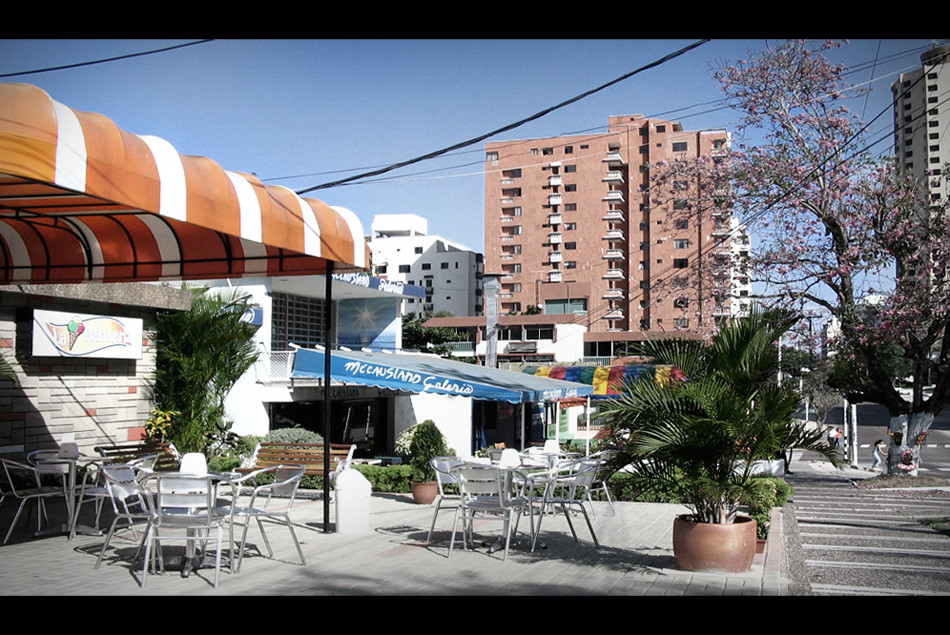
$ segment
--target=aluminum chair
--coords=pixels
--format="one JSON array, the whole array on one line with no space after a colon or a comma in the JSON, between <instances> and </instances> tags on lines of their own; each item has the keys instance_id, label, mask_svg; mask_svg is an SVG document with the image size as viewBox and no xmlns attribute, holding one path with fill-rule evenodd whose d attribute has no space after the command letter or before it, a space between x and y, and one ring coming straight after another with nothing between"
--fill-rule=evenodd
<instances>
[{"instance_id":1,"label":"aluminum chair","mask_svg":"<svg viewBox=\"0 0 950 635\"><path fill-rule=\"evenodd\" d=\"M473 521L475 517L499 516L503 520L504 554L503 560L507 559L512 535L516 530L521 515L528 507L529 501L523 494L524 476L515 469L490 465L465 463L452 469L450 473L458 483L461 495L460 503L456 510L455 519L447 557L451 557L460 519L462 523L463 547L474 542Z\"/></svg>"},{"instance_id":2,"label":"aluminum chair","mask_svg":"<svg viewBox=\"0 0 950 635\"><path fill-rule=\"evenodd\" d=\"M232 565L233 571L239 573L245 550L248 530L252 520L256 521L268 552L268 557L273 558L273 552L264 527L265 521L286 526L290 532L302 566L307 564L291 520L290 513L296 494L305 471L305 466L293 464L262 468L233 481L235 502L232 512L231 526L238 524L243 526L240 542L235 556L232 548L232 558L236 558L236 565ZM260 475L272 475L273 482L253 486L248 504L244 507L236 503L248 481L255 483ZM278 500L272 504L273 498Z\"/></svg>"},{"instance_id":3,"label":"aluminum chair","mask_svg":"<svg viewBox=\"0 0 950 635\"><path fill-rule=\"evenodd\" d=\"M595 547L600 547L585 504L588 490L596 477L600 461L587 461L581 459L563 463L545 475L533 477L537 479L542 478L546 481L540 508L543 512L549 509L560 509L565 515L574 540L579 541L572 520L572 511L577 510L583 514ZM532 552L535 548L545 513L541 513L536 527L533 527Z\"/></svg>"},{"instance_id":4,"label":"aluminum chair","mask_svg":"<svg viewBox=\"0 0 950 635\"><path fill-rule=\"evenodd\" d=\"M164 573L164 564L161 552L161 544L166 541L184 541L186 545L186 568L197 556L198 542L204 548L210 542L216 545L213 586L218 587L222 544L227 538L230 546L230 553L234 553L233 529L230 521L234 504L225 508L216 507L216 485L214 479L207 475L196 475L180 473L156 473L147 477L142 484L154 494L154 503L152 497L146 497L146 501L151 504L148 526L143 540L145 548L141 587L145 587L150 565ZM229 564L233 573L233 559Z\"/></svg>"},{"instance_id":5,"label":"aluminum chair","mask_svg":"<svg viewBox=\"0 0 950 635\"><path fill-rule=\"evenodd\" d=\"M596 515L595 509L593 503L593 494L598 491L603 493L609 506L611 516L616 516L607 481L611 473L607 470L607 466L610 460L617 454L617 450L605 450L589 455L583 460L588 461L596 460L599 464L593 481L587 491L587 500L592 514Z\"/></svg>"},{"instance_id":6,"label":"aluminum chair","mask_svg":"<svg viewBox=\"0 0 950 635\"><path fill-rule=\"evenodd\" d=\"M187 453L182 456L179 471L179 473L200 476L204 476L208 474L207 458L204 454L195 452L196 453Z\"/></svg>"},{"instance_id":7,"label":"aluminum chair","mask_svg":"<svg viewBox=\"0 0 950 635\"><path fill-rule=\"evenodd\" d=\"M460 494L447 491L446 486L457 488L458 484L451 472L453 468L466 463L463 458L455 456L446 456L442 457L435 457L430 460L430 464L434 469L438 486L438 494L435 502L436 504L429 532L426 540L431 542L437 517L444 504L448 501L452 507L457 507L460 499Z\"/></svg>"},{"instance_id":8,"label":"aluminum chair","mask_svg":"<svg viewBox=\"0 0 950 635\"><path fill-rule=\"evenodd\" d=\"M105 496L99 496L100 500L107 498L111 501L114 513L114 517L107 532L94 568L98 569L120 521L126 521L133 534L134 539L139 537L134 524L148 522L151 518L151 511L147 498L151 495L142 485L142 480L152 473L132 464L104 465L100 470ZM141 541L135 557L137 558L142 547Z\"/></svg>"},{"instance_id":9,"label":"aluminum chair","mask_svg":"<svg viewBox=\"0 0 950 635\"><path fill-rule=\"evenodd\" d=\"M24 507L29 501L37 501L37 531L41 530L43 518L48 522L46 510L46 501L53 499L62 499L68 505L68 491L65 479L62 486L41 485L41 476L45 473L36 467L8 459L1 459L6 480L6 488L0 494L0 505L8 497L17 498L20 503L4 539L3 544L7 543L15 528Z\"/></svg>"}]
</instances>

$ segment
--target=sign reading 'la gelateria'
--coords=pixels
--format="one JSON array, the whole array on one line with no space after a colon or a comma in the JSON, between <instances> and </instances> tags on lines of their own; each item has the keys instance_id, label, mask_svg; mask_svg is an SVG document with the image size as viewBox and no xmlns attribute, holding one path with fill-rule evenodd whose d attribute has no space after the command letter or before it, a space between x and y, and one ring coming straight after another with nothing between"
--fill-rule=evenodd
<instances>
[{"instance_id":1,"label":"sign reading 'la gelateria'","mask_svg":"<svg viewBox=\"0 0 950 635\"><path fill-rule=\"evenodd\" d=\"M50 356L129 359L140 359L142 355L142 319L132 318L33 310L33 356Z\"/></svg>"}]
</instances>

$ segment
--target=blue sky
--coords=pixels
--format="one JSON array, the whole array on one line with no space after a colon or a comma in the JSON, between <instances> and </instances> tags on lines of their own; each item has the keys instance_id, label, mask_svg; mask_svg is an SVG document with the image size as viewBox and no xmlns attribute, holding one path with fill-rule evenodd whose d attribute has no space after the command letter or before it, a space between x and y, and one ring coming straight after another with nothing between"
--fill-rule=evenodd
<instances>
[{"instance_id":1,"label":"blue sky","mask_svg":"<svg viewBox=\"0 0 950 635\"><path fill-rule=\"evenodd\" d=\"M644 67L693 43L691 39L630 40L542 39L441 40L429 39L214 40L161 53L49 72L20 73L150 51L197 40L48 40L0 39L0 81L33 83L70 108L103 114L131 133L163 137L184 154L207 156L229 170L251 172L266 182L300 191L421 156L500 129ZM775 42L774 40L712 40L656 68L643 71L597 93L486 141L554 136L605 131L609 115L642 114L680 121L686 129L735 128L737 115L724 107L712 70ZM305 194L355 211L369 234L372 216L386 213L415 213L428 219L430 232L483 251L484 141L446 155L379 176ZM889 106L891 84L899 73L919 68L919 54L935 41L924 39L855 40L830 56L858 70L849 78L856 83L869 82L871 97L851 105L869 121ZM889 111L874 124L871 139L886 139L893 125Z\"/></svg>"}]
</instances>

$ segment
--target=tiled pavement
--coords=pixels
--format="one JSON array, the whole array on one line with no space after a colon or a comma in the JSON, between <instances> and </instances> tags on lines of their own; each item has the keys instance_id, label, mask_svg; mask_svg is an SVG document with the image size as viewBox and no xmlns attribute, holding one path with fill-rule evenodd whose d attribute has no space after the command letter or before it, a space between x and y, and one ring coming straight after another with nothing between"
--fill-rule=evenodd
<instances>
[{"instance_id":1,"label":"tiled pavement","mask_svg":"<svg viewBox=\"0 0 950 635\"><path fill-rule=\"evenodd\" d=\"M294 505L293 516L307 561L306 567L296 563L296 554L286 528L273 526L268 532L277 559L269 559L252 550L237 575L222 567L219 588L212 588L212 569L203 569L183 579L178 571L168 570L164 576L150 574L145 590L139 587L141 571L129 563L136 546L129 533L114 539L100 569L93 569L103 537L79 535L71 541L63 535L34 538L35 514L22 517L10 542L0 547L0 592L4 595L67 596L108 595L149 596L340 595L467 595L506 596L615 595L680 596L781 595L787 586L784 562L781 513L776 512L768 546L755 560L750 571L739 574L691 573L677 569L672 553L672 520L686 509L678 505L646 503L615 503L616 515L611 516L606 502L596 503L595 529L602 547L594 548L581 517L575 522L580 542L573 541L564 516L545 517L541 538L547 547L531 553L523 543L513 546L506 562L499 551L491 553L481 544L472 552L457 548L446 557L453 512L442 510L432 543L425 542L434 507L412 503L410 495L374 494L370 500L369 531L351 534L334 532L335 503L331 503L330 532L323 532L323 500L300 500ZM0 527L5 533L17 504L8 499L0 508ZM496 536L501 523L489 520L475 530L488 540ZM261 544L260 534L252 527L249 543Z\"/></svg>"}]
</instances>

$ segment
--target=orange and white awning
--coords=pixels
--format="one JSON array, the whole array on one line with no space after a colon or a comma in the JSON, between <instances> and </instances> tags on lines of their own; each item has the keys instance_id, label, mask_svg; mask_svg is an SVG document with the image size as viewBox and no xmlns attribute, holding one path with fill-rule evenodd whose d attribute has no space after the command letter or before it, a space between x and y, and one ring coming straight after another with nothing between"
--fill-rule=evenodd
<instances>
[{"instance_id":1,"label":"orange and white awning","mask_svg":"<svg viewBox=\"0 0 950 635\"><path fill-rule=\"evenodd\" d=\"M0 84L0 284L182 280L324 274L331 262L335 272L368 268L368 251L360 220L349 210L302 197L285 188L265 185L252 175L227 171L208 158L180 155L166 140L122 131L110 119L98 114L75 111L55 101L42 90L29 84Z\"/></svg>"}]
</instances>

